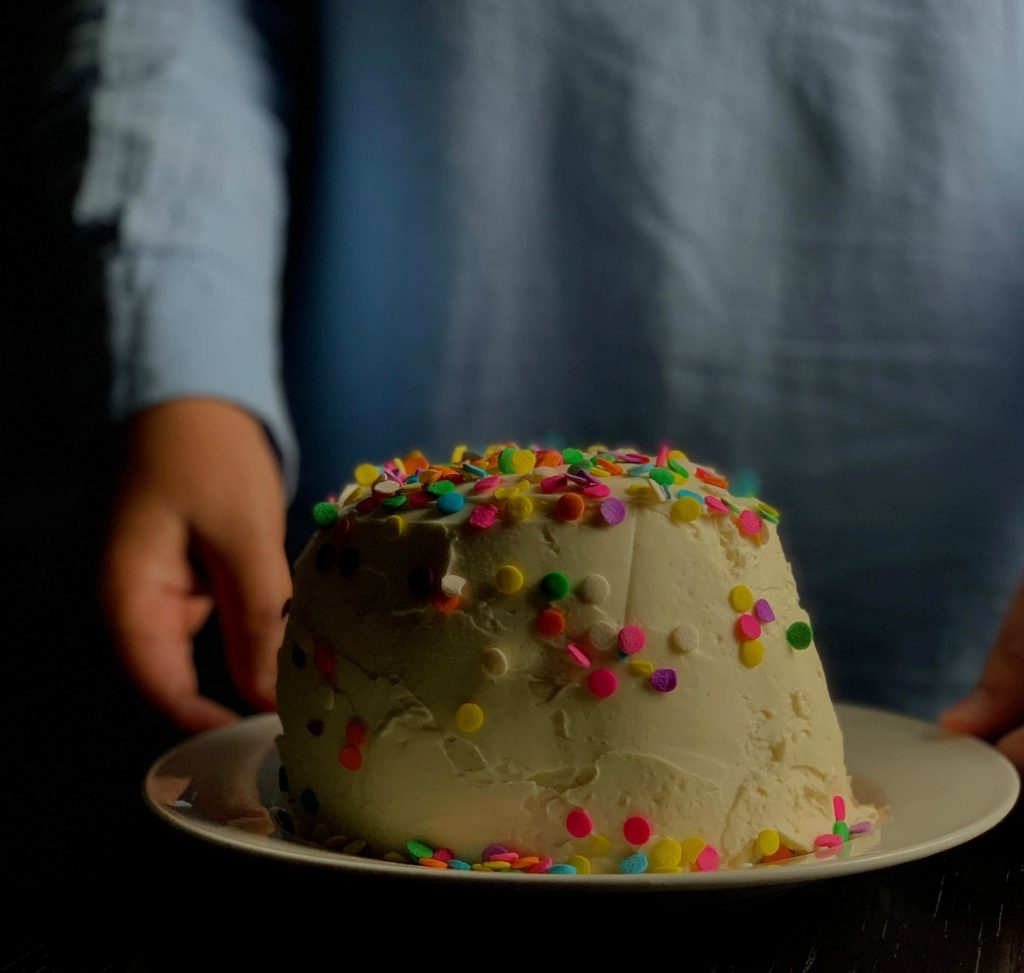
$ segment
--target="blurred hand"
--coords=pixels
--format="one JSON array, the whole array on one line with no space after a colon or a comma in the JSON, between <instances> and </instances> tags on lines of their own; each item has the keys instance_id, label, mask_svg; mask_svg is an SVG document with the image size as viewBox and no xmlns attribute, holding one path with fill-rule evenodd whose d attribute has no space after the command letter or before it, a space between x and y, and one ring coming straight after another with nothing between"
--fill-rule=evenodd
<instances>
[{"instance_id":1,"label":"blurred hand","mask_svg":"<svg viewBox=\"0 0 1024 973\"><path fill-rule=\"evenodd\" d=\"M998 748L1020 768L1024 769L1024 582L1014 596L1000 633L986 663L977 687L964 699L946 711L940 718L941 725L952 731L970 733L996 741Z\"/></svg>"},{"instance_id":2,"label":"blurred hand","mask_svg":"<svg viewBox=\"0 0 1024 973\"><path fill-rule=\"evenodd\" d=\"M126 466L105 552L102 593L104 611L123 665L145 698L185 731L196 732L233 721L238 715L217 702L199 694L192 640L216 605L225 642L228 669L243 698L257 708L273 709L277 651L283 632L282 607L292 588L284 547L285 501L280 469L260 424L245 410L218 400L184 399L147 409L133 419L129 432ZM197 560L206 579L199 579L190 556Z\"/></svg>"}]
</instances>

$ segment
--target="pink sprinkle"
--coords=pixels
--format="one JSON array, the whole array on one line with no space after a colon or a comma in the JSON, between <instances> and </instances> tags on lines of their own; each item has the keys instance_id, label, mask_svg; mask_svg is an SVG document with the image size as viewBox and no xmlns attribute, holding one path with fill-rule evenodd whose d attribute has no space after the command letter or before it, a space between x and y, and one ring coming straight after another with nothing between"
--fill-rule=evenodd
<instances>
[{"instance_id":1,"label":"pink sprinkle","mask_svg":"<svg viewBox=\"0 0 1024 973\"><path fill-rule=\"evenodd\" d=\"M836 821L844 821L846 816L846 807L844 799L840 794L833 797L833 808Z\"/></svg>"},{"instance_id":2,"label":"pink sprinkle","mask_svg":"<svg viewBox=\"0 0 1024 973\"><path fill-rule=\"evenodd\" d=\"M856 823L850 827L850 834L870 834L873 830L872 821L866 820Z\"/></svg>"},{"instance_id":3,"label":"pink sprinkle","mask_svg":"<svg viewBox=\"0 0 1024 973\"><path fill-rule=\"evenodd\" d=\"M646 641L646 637L644 631L639 626L633 625L627 625L620 630L618 634L618 640L619 646L623 653L630 655L638 653L644 648Z\"/></svg>"},{"instance_id":4,"label":"pink sprinkle","mask_svg":"<svg viewBox=\"0 0 1024 973\"><path fill-rule=\"evenodd\" d=\"M607 698L617 690L618 678L615 673L608 669L597 669L588 675L587 682L589 691L597 698Z\"/></svg>"},{"instance_id":5,"label":"pink sprinkle","mask_svg":"<svg viewBox=\"0 0 1024 973\"><path fill-rule=\"evenodd\" d=\"M775 614L768 601L762 598L756 601L754 607L754 613L759 620L765 623L775 621Z\"/></svg>"},{"instance_id":6,"label":"pink sprinkle","mask_svg":"<svg viewBox=\"0 0 1024 973\"><path fill-rule=\"evenodd\" d=\"M815 837L813 844L818 847L828 848L832 848L842 844L842 837L832 834L822 834Z\"/></svg>"},{"instance_id":7,"label":"pink sprinkle","mask_svg":"<svg viewBox=\"0 0 1024 973\"><path fill-rule=\"evenodd\" d=\"M707 844L698 855L696 859L696 865L698 870L702 872L711 872L719 870L720 858L718 851L713 845Z\"/></svg>"},{"instance_id":8,"label":"pink sprinkle","mask_svg":"<svg viewBox=\"0 0 1024 973\"><path fill-rule=\"evenodd\" d=\"M513 851L510 851L491 855L487 860L492 861L505 861L511 864L519 860L519 854Z\"/></svg>"},{"instance_id":9,"label":"pink sprinkle","mask_svg":"<svg viewBox=\"0 0 1024 973\"><path fill-rule=\"evenodd\" d=\"M742 640L754 640L760 638L762 631L760 623L754 616L747 614L743 614L737 620L736 627L738 635Z\"/></svg>"},{"instance_id":10,"label":"pink sprinkle","mask_svg":"<svg viewBox=\"0 0 1024 973\"><path fill-rule=\"evenodd\" d=\"M729 512L728 508L718 497L711 495L707 495L705 498L705 506L716 513L721 514L726 514Z\"/></svg>"},{"instance_id":11,"label":"pink sprinkle","mask_svg":"<svg viewBox=\"0 0 1024 973\"><path fill-rule=\"evenodd\" d=\"M746 509L741 512L738 517L738 525L741 532L746 536L755 537L759 535L761 530L761 520L752 510Z\"/></svg>"},{"instance_id":12,"label":"pink sprinkle","mask_svg":"<svg viewBox=\"0 0 1024 973\"><path fill-rule=\"evenodd\" d=\"M496 521L499 511L497 506L490 504L481 504L475 507L468 518L468 522L472 527L480 529L486 529L492 527Z\"/></svg>"},{"instance_id":13,"label":"pink sprinkle","mask_svg":"<svg viewBox=\"0 0 1024 973\"><path fill-rule=\"evenodd\" d=\"M600 507L600 512L601 516L608 525L616 525L620 523L625 519L626 513L625 505L618 498L610 497L601 502Z\"/></svg>"},{"instance_id":14,"label":"pink sprinkle","mask_svg":"<svg viewBox=\"0 0 1024 973\"><path fill-rule=\"evenodd\" d=\"M583 668L590 668L591 660L581 648L575 644L570 642L566 646L567 651L576 664Z\"/></svg>"},{"instance_id":15,"label":"pink sprinkle","mask_svg":"<svg viewBox=\"0 0 1024 973\"><path fill-rule=\"evenodd\" d=\"M649 820L642 816L637 815L627 818L623 825L623 834L626 840L631 844L639 846L644 844L650 839L652 831L652 826Z\"/></svg>"},{"instance_id":16,"label":"pink sprinkle","mask_svg":"<svg viewBox=\"0 0 1024 973\"><path fill-rule=\"evenodd\" d=\"M540 485L541 492L546 493L552 493L561 491L565 489L569 480L565 474L556 474L545 478L541 480Z\"/></svg>"},{"instance_id":17,"label":"pink sprinkle","mask_svg":"<svg viewBox=\"0 0 1024 973\"><path fill-rule=\"evenodd\" d=\"M595 498L604 498L609 496L611 492L610 488L604 484L600 483L592 483L584 488L583 493L588 496Z\"/></svg>"},{"instance_id":18,"label":"pink sprinkle","mask_svg":"<svg viewBox=\"0 0 1024 973\"><path fill-rule=\"evenodd\" d=\"M481 478L475 482L473 488L474 492L485 492L495 488L501 483L501 477L496 475L492 475Z\"/></svg>"},{"instance_id":19,"label":"pink sprinkle","mask_svg":"<svg viewBox=\"0 0 1024 973\"><path fill-rule=\"evenodd\" d=\"M554 863L550 857L543 857L537 864L528 869L528 873L537 874L543 874L549 871Z\"/></svg>"},{"instance_id":20,"label":"pink sprinkle","mask_svg":"<svg viewBox=\"0 0 1024 973\"><path fill-rule=\"evenodd\" d=\"M453 852L447 849L439 849L434 852L432 857L437 860L447 862L451 861L455 857Z\"/></svg>"},{"instance_id":21,"label":"pink sprinkle","mask_svg":"<svg viewBox=\"0 0 1024 973\"><path fill-rule=\"evenodd\" d=\"M667 464L669 449L669 445L663 445L658 452L655 465L660 467L668 465Z\"/></svg>"},{"instance_id":22,"label":"pink sprinkle","mask_svg":"<svg viewBox=\"0 0 1024 973\"><path fill-rule=\"evenodd\" d=\"M593 827L592 820L587 812L581 808L577 808L569 812L566 819L566 828L573 837L578 838L583 838L592 833Z\"/></svg>"},{"instance_id":23,"label":"pink sprinkle","mask_svg":"<svg viewBox=\"0 0 1024 973\"><path fill-rule=\"evenodd\" d=\"M407 500L410 507L423 507L435 501L436 497L432 494L424 490L417 490L407 495Z\"/></svg>"},{"instance_id":24,"label":"pink sprinkle","mask_svg":"<svg viewBox=\"0 0 1024 973\"><path fill-rule=\"evenodd\" d=\"M485 848L481 856L484 861L489 860L494 855L507 853L509 849L502 845L498 844L491 844Z\"/></svg>"},{"instance_id":25,"label":"pink sprinkle","mask_svg":"<svg viewBox=\"0 0 1024 973\"><path fill-rule=\"evenodd\" d=\"M623 453L618 455L618 459L623 462L641 464L645 464L649 462L649 457L642 454L628 452L630 453Z\"/></svg>"}]
</instances>

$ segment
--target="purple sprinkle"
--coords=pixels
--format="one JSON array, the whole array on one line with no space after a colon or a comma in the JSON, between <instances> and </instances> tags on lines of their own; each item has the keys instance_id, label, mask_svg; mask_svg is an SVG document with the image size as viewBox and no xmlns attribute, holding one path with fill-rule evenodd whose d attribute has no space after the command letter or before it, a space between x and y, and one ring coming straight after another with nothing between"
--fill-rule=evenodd
<instances>
[{"instance_id":1,"label":"purple sprinkle","mask_svg":"<svg viewBox=\"0 0 1024 973\"><path fill-rule=\"evenodd\" d=\"M498 844L491 844L484 849L481 857L483 861L490 860L491 856L498 854L507 854L508 850L505 846Z\"/></svg>"},{"instance_id":2,"label":"purple sprinkle","mask_svg":"<svg viewBox=\"0 0 1024 973\"><path fill-rule=\"evenodd\" d=\"M650 678L652 687L659 692L665 693L673 691L677 686L677 675L674 669L668 668L663 668L653 672Z\"/></svg>"},{"instance_id":3,"label":"purple sprinkle","mask_svg":"<svg viewBox=\"0 0 1024 973\"><path fill-rule=\"evenodd\" d=\"M567 479L576 484L584 486L589 485L589 479L581 473L566 473Z\"/></svg>"},{"instance_id":4,"label":"purple sprinkle","mask_svg":"<svg viewBox=\"0 0 1024 973\"><path fill-rule=\"evenodd\" d=\"M771 622L775 620L775 615L768 601L762 598L756 601L754 607L754 613L759 620L763 622Z\"/></svg>"},{"instance_id":5,"label":"purple sprinkle","mask_svg":"<svg viewBox=\"0 0 1024 973\"><path fill-rule=\"evenodd\" d=\"M651 461L648 458L640 454L634 453L625 453L618 456L621 461L629 463L638 463L643 464Z\"/></svg>"},{"instance_id":6,"label":"purple sprinkle","mask_svg":"<svg viewBox=\"0 0 1024 973\"><path fill-rule=\"evenodd\" d=\"M614 497L609 497L601 502L600 507L600 513L605 522L610 525L616 525L620 523L625 519L626 513L626 509L622 501Z\"/></svg>"},{"instance_id":7,"label":"purple sprinkle","mask_svg":"<svg viewBox=\"0 0 1024 973\"><path fill-rule=\"evenodd\" d=\"M871 821L866 820L857 823L850 827L850 834L870 834L873 830L873 826Z\"/></svg>"}]
</instances>

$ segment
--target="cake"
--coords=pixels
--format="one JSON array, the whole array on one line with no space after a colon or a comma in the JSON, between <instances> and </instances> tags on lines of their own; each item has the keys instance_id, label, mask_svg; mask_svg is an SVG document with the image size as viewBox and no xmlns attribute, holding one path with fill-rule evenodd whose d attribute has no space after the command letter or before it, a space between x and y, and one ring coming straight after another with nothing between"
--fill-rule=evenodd
<instances>
[{"instance_id":1,"label":"cake","mask_svg":"<svg viewBox=\"0 0 1024 973\"><path fill-rule=\"evenodd\" d=\"M419 452L378 465L363 463L343 493L314 507L317 530L297 562L278 679L283 825L300 837L332 847L441 868L567 872L677 872L753 865L835 846L872 827L875 810L855 803L845 765L842 738L810 624L779 538L780 512L752 496L733 496L725 476L675 450L523 448L505 443L477 454L459 446L447 462L431 463Z\"/></svg>"}]
</instances>

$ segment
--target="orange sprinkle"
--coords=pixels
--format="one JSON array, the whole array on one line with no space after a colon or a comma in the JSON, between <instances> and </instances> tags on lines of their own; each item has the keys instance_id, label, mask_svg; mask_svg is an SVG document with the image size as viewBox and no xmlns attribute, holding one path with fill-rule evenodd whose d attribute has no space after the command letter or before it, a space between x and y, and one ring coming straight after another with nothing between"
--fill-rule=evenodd
<instances>
[{"instance_id":1,"label":"orange sprinkle","mask_svg":"<svg viewBox=\"0 0 1024 973\"><path fill-rule=\"evenodd\" d=\"M695 473L696 477L709 484L715 486L725 489L729 486L728 480L717 474L703 468L698 467Z\"/></svg>"},{"instance_id":2,"label":"orange sprinkle","mask_svg":"<svg viewBox=\"0 0 1024 973\"><path fill-rule=\"evenodd\" d=\"M426 469L429 465L427 459L422 452L415 450L405 457L404 462L405 470L410 473Z\"/></svg>"},{"instance_id":3,"label":"orange sprinkle","mask_svg":"<svg viewBox=\"0 0 1024 973\"><path fill-rule=\"evenodd\" d=\"M794 856L793 851L784 845L780 845L778 849L772 856L765 856L760 860L764 863L775 863L787 860Z\"/></svg>"},{"instance_id":4,"label":"orange sprinkle","mask_svg":"<svg viewBox=\"0 0 1024 973\"><path fill-rule=\"evenodd\" d=\"M568 493L560 496L556 503L556 514L558 518L564 521L573 521L578 519L583 513L585 509L585 501L578 493Z\"/></svg>"},{"instance_id":5,"label":"orange sprinkle","mask_svg":"<svg viewBox=\"0 0 1024 973\"><path fill-rule=\"evenodd\" d=\"M596 457L596 464L605 470L610 474L614 476L622 476L624 471L622 467L615 463L602 457Z\"/></svg>"},{"instance_id":6,"label":"orange sprinkle","mask_svg":"<svg viewBox=\"0 0 1024 973\"><path fill-rule=\"evenodd\" d=\"M418 861L419 864L426 867L440 869L447 869L448 865L447 862L433 858L423 858Z\"/></svg>"},{"instance_id":7,"label":"orange sprinkle","mask_svg":"<svg viewBox=\"0 0 1024 973\"><path fill-rule=\"evenodd\" d=\"M536 625L538 632L542 635L548 637L556 636L562 633L565 629L565 619L561 612L555 609L544 609L539 612L537 616Z\"/></svg>"},{"instance_id":8,"label":"orange sprinkle","mask_svg":"<svg viewBox=\"0 0 1024 973\"><path fill-rule=\"evenodd\" d=\"M447 596L442 591L438 591L432 597L432 604L438 610L447 613L453 612L457 609L460 602L459 596Z\"/></svg>"},{"instance_id":9,"label":"orange sprinkle","mask_svg":"<svg viewBox=\"0 0 1024 973\"><path fill-rule=\"evenodd\" d=\"M526 856L518 859L516 862L512 863L511 867L516 870L522 870L532 867L540 862L539 856Z\"/></svg>"},{"instance_id":10,"label":"orange sprinkle","mask_svg":"<svg viewBox=\"0 0 1024 973\"><path fill-rule=\"evenodd\" d=\"M564 464L564 459L559 451L547 449L543 449L537 453L536 466L553 468L558 467Z\"/></svg>"}]
</instances>

